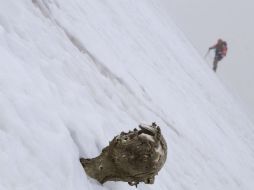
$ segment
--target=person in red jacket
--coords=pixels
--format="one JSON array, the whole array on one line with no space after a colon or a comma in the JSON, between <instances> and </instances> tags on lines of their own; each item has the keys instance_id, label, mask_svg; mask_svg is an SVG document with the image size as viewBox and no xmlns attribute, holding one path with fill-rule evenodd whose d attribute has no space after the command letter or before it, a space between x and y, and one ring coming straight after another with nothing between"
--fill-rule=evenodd
<instances>
[{"instance_id":1,"label":"person in red jacket","mask_svg":"<svg viewBox=\"0 0 254 190\"><path fill-rule=\"evenodd\" d=\"M224 58L222 57L225 57L227 53L227 42L222 40L223 39L218 39L217 43L209 48L209 51L213 49L215 50L215 55L213 65L213 69L216 73L218 62L220 61Z\"/></svg>"}]
</instances>

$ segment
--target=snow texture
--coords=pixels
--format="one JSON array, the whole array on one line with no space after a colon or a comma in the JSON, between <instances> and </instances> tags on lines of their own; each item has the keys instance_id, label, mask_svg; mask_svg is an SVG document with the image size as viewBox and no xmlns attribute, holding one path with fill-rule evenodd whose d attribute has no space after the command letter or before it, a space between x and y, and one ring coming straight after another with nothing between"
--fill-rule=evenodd
<instances>
[{"instance_id":1,"label":"snow texture","mask_svg":"<svg viewBox=\"0 0 254 190\"><path fill-rule=\"evenodd\" d=\"M108 0L21 0L0 0L0 6L0 119L0 190L81 190L97 189L125 190L133 188L122 182L108 182L102 186L86 175L79 161L80 156L87 158L98 156L101 151L115 135L138 126L140 122L151 124L154 120L159 124L168 144L168 158L164 167L156 178L154 185L140 185L137 189L212 190L252 190L254 185L254 128L250 121L240 109L236 102L181 32L172 21L161 0L118 1Z\"/></svg>"}]
</instances>

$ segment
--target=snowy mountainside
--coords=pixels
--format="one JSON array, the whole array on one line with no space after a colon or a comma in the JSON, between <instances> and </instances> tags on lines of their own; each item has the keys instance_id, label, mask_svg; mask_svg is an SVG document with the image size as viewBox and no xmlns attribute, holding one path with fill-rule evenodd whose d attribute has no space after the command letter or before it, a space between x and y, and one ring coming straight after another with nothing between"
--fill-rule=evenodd
<instances>
[{"instance_id":1,"label":"snowy mountainside","mask_svg":"<svg viewBox=\"0 0 254 190\"><path fill-rule=\"evenodd\" d=\"M242 189L251 190L253 186L254 168L254 152L253 148L254 138L253 126L214 74L207 66L171 20L160 1L137 1L61 0L26 0L20 1L11 0L0 2L0 55L1 59L0 82L0 180L0 189L7 190L48 190L111 189L131 189L127 184L119 182L108 182L102 186L86 176L79 161L79 157L96 157L113 137L121 132L134 128L141 122L148 123L155 121L160 125L168 145L168 158L166 164L155 180L155 185L140 185L138 189L192 189L235 190Z\"/></svg>"}]
</instances>

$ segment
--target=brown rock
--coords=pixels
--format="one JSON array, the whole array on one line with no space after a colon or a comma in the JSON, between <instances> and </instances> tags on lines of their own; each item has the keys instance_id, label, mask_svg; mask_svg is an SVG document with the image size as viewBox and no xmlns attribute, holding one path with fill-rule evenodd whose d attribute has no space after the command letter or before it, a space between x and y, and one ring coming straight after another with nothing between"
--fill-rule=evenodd
<instances>
[{"instance_id":1,"label":"brown rock","mask_svg":"<svg viewBox=\"0 0 254 190\"><path fill-rule=\"evenodd\" d=\"M122 181L127 182L131 185L137 185L140 181L149 184L153 184L155 175L157 175L159 171L165 163L167 155L167 147L166 142L162 135L159 127L154 123L151 125L139 125L140 130L135 129L126 133L123 132L119 135L113 138L109 145L103 149L101 154L97 157L92 159L87 159L81 158L80 161L85 170L87 175L97 180L102 184L108 181Z\"/></svg>"}]
</instances>

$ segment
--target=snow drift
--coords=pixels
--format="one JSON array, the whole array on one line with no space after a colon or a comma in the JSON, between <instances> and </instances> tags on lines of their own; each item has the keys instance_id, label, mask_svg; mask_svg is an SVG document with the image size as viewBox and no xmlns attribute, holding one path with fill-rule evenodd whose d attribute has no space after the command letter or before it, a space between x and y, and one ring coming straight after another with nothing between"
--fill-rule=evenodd
<instances>
[{"instance_id":1,"label":"snow drift","mask_svg":"<svg viewBox=\"0 0 254 190\"><path fill-rule=\"evenodd\" d=\"M102 186L86 176L79 161L79 157L96 157L113 136L122 131L127 131L137 126L140 122L149 123L155 121L160 125L168 145L168 159L163 169L156 178L154 186L140 185L138 189L215 190L252 190L254 183L254 137L253 126L232 97L224 88L214 74L198 55L191 45L170 19L160 0L118 1L108 0L104 1L94 0L21 0L0 1L0 113L0 190L37 190L130 189L127 184L110 182Z\"/></svg>"}]
</instances>

